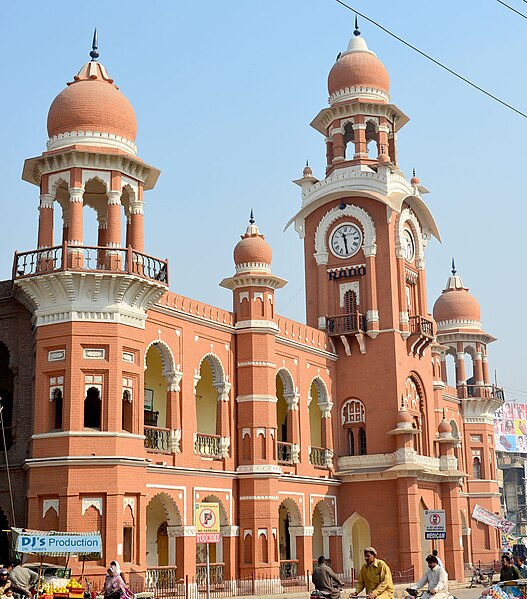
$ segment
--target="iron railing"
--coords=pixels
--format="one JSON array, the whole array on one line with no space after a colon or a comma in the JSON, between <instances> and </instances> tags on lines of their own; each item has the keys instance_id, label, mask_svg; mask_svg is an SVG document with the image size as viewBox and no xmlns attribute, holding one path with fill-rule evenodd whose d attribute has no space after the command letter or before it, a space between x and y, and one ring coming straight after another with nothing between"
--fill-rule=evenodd
<instances>
[{"instance_id":1,"label":"iron railing","mask_svg":"<svg viewBox=\"0 0 527 599\"><path fill-rule=\"evenodd\" d=\"M327 452L325 448L317 447L311 447L310 450L309 459L310 463L316 467L326 468L327 460Z\"/></svg>"},{"instance_id":2,"label":"iron railing","mask_svg":"<svg viewBox=\"0 0 527 599\"><path fill-rule=\"evenodd\" d=\"M224 563L209 563L210 573L210 582L211 586L216 586L224 583ZM207 568L206 564L196 564L196 579L198 590L206 588L207 578Z\"/></svg>"},{"instance_id":3,"label":"iron railing","mask_svg":"<svg viewBox=\"0 0 527 599\"><path fill-rule=\"evenodd\" d=\"M433 338L434 333L433 328L433 322L423 317L424 316L412 316L409 318L410 334L418 334L422 335L426 337Z\"/></svg>"},{"instance_id":4,"label":"iron railing","mask_svg":"<svg viewBox=\"0 0 527 599\"><path fill-rule=\"evenodd\" d=\"M285 442L277 442L277 459L278 463L285 464L292 464L292 444Z\"/></svg>"},{"instance_id":5,"label":"iron railing","mask_svg":"<svg viewBox=\"0 0 527 599\"><path fill-rule=\"evenodd\" d=\"M458 396L463 399L468 398L489 398L504 401L505 398L503 388L500 388L493 384L471 385L464 384L458 386Z\"/></svg>"},{"instance_id":6,"label":"iron railing","mask_svg":"<svg viewBox=\"0 0 527 599\"><path fill-rule=\"evenodd\" d=\"M203 456L220 457L220 436L200 433L196 433L195 438L195 453Z\"/></svg>"},{"instance_id":7,"label":"iron railing","mask_svg":"<svg viewBox=\"0 0 527 599\"><path fill-rule=\"evenodd\" d=\"M157 451L169 452L170 448L169 444L170 442L170 429L148 426L144 426L144 432L145 438L144 445L146 449Z\"/></svg>"},{"instance_id":8,"label":"iron railing","mask_svg":"<svg viewBox=\"0 0 527 599\"><path fill-rule=\"evenodd\" d=\"M130 248L113 248L98 246L78 246L65 243L59 246L15 253L12 276L16 280L44 274L63 271L104 272L127 274L132 274L168 285L168 261L159 259L139 252Z\"/></svg>"},{"instance_id":9,"label":"iron railing","mask_svg":"<svg viewBox=\"0 0 527 599\"><path fill-rule=\"evenodd\" d=\"M298 578L298 560L280 560L280 579L283 581L296 581Z\"/></svg>"},{"instance_id":10,"label":"iron railing","mask_svg":"<svg viewBox=\"0 0 527 599\"><path fill-rule=\"evenodd\" d=\"M335 335L363 333L366 331L366 317L358 312L355 313L331 316L326 317L326 330L329 335Z\"/></svg>"},{"instance_id":11,"label":"iron railing","mask_svg":"<svg viewBox=\"0 0 527 599\"><path fill-rule=\"evenodd\" d=\"M178 578L177 574L177 570L175 566L159 566L146 569L145 582L145 588L151 590L155 590L159 588L172 589L177 589L181 582Z\"/></svg>"}]
</instances>

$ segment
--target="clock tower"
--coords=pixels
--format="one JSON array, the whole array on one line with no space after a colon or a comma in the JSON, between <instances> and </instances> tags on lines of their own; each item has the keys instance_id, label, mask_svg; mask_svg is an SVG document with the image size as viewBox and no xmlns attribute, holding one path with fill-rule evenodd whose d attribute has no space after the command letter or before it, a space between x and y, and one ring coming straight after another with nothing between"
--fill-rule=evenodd
<instances>
[{"instance_id":1,"label":"clock tower","mask_svg":"<svg viewBox=\"0 0 527 599\"><path fill-rule=\"evenodd\" d=\"M296 182L302 189L302 207L291 220L304 244L307 324L326 331L338 359L336 365L336 393L334 424L336 475L342 482L339 508L341 525L360 515L377 526L370 539L383 555L400 556L396 569L415 568L419 573L424 555L432 548L421 537L424 510L441 505L448 511L457 503L460 472L445 460L441 477L427 471L431 458L439 471L440 450L437 441L440 409L435 395L429 346L434 340L434 323L426 303L425 248L432 236L440 239L436 224L422 197L427 191L414 174L409 181L397 164L397 134L410 119L389 99L390 81L385 66L368 47L356 24L353 38L330 70L328 81L329 103L310 124L325 137L327 163L323 180L317 179L308 165ZM457 573L463 571L460 549L450 540L448 570ZM382 497L388 519L380 518L373 498ZM402 408L409 423L403 440L398 423ZM425 479L435 490L420 489ZM398 535L393 533L393 522L399 522ZM459 515L450 513L454 528ZM360 564L356 555L353 567ZM456 531L450 538L460 538Z\"/></svg>"}]
</instances>

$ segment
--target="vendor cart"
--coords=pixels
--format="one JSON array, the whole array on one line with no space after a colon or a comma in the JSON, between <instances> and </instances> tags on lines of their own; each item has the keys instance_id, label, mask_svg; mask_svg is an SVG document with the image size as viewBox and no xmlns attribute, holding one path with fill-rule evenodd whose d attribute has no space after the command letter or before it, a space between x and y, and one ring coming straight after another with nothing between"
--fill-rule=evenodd
<instances>
[{"instance_id":1,"label":"vendor cart","mask_svg":"<svg viewBox=\"0 0 527 599\"><path fill-rule=\"evenodd\" d=\"M40 596L49 599L80 599L84 598L85 590L82 584L76 580L69 578L71 571L68 567L69 560L72 555L77 556L82 560L82 570L80 580L83 576L85 561L98 560L102 557L102 540L100 532L87 533L73 532L39 531L17 528L12 528L14 534L13 539L15 551L20 554L27 554L38 556L39 560L37 591L36 599ZM45 577L43 565L44 557L66 557L66 562L61 577Z\"/></svg>"}]
</instances>

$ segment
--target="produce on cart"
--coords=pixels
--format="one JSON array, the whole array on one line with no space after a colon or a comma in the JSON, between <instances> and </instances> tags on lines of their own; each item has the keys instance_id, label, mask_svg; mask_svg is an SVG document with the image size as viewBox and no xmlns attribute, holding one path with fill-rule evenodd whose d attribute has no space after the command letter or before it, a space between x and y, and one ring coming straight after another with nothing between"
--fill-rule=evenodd
<instances>
[{"instance_id":1,"label":"produce on cart","mask_svg":"<svg viewBox=\"0 0 527 599\"><path fill-rule=\"evenodd\" d=\"M40 597L47 599L80 599L84 596L85 590L81 582L83 577L85 561L101 559L102 553L102 540L99 532L88 533L70 532L41 531L13 528L15 547L16 552L40 556L38 567L39 580L37 584L37 592L36 599ZM69 560L72 555L78 556L82 561L82 570L80 581L74 578L69 578L71 571L68 567ZM66 563L64 567L43 564L43 556L66 557ZM45 576L46 570L55 575Z\"/></svg>"}]
</instances>

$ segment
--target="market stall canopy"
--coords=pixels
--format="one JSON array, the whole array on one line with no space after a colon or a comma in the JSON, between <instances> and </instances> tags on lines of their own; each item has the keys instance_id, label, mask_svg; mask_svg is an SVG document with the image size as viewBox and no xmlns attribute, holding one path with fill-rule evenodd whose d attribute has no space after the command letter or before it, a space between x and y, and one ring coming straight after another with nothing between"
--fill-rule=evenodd
<instances>
[{"instance_id":1,"label":"market stall canopy","mask_svg":"<svg viewBox=\"0 0 527 599\"><path fill-rule=\"evenodd\" d=\"M68 556L75 555L82 556L87 559L86 555L95 560L100 559L102 555L102 540L100 532L83 533L79 532L38 531L19 528L12 528L14 535L14 543L15 551L20 553L44 555L49 556Z\"/></svg>"}]
</instances>

